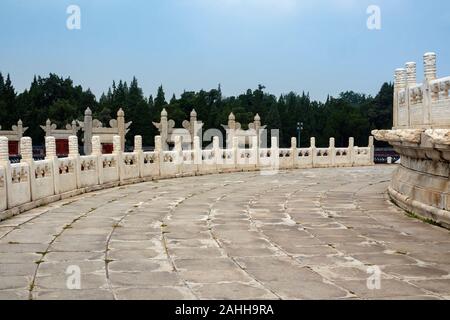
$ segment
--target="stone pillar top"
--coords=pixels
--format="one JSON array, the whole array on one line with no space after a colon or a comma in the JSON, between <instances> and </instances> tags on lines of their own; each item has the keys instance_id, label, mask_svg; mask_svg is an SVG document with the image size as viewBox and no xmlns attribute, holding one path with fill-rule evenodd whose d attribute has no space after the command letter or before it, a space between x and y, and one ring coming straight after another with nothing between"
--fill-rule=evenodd
<instances>
[{"instance_id":1,"label":"stone pillar top","mask_svg":"<svg viewBox=\"0 0 450 320\"><path fill-rule=\"evenodd\" d=\"M117 113L117 121L118 135L120 136L121 146L121 151L124 151L125 149L125 137L127 130L129 124L125 124L125 114L122 108L120 108Z\"/></svg>"},{"instance_id":2,"label":"stone pillar top","mask_svg":"<svg viewBox=\"0 0 450 320\"><path fill-rule=\"evenodd\" d=\"M77 156L79 155L78 144L78 140L77 136L69 136L68 142L69 144L69 156Z\"/></svg>"},{"instance_id":3,"label":"stone pillar top","mask_svg":"<svg viewBox=\"0 0 450 320\"><path fill-rule=\"evenodd\" d=\"M254 129L258 132L261 126L261 119L258 113L257 113L254 118Z\"/></svg>"},{"instance_id":4,"label":"stone pillar top","mask_svg":"<svg viewBox=\"0 0 450 320\"><path fill-rule=\"evenodd\" d=\"M405 66L407 75L407 82L409 86L413 86L417 84L417 78L416 74L417 66L415 62L407 62Z\"/></svg>"},{"instance_id":5,"label":"stone pillar top","mask_svg":"<svg viewBox=\"0 0 450 320\"><path fill-rule=\"evenodd\" d=\"M424 67L425 79L428 81L435 80L437 76L436 57L436 53L432 52L428 52L424 54Z\"/></svg>"},{"instance_id":6,"label":"stone pillar top","mask_svg":"<svg viewBox=\"0 0 450 320\"><path fill-rule=\"evenodd\" d=\"M135 153L137 151L142 151L142 136L138 135L137 134L134 138L134 149Z\"/></svg>"},{"instance_id":7,"label":"stone pillar top","mask_svg":"<svg viewBox=\"0 0 450 320\"><path fill-rule=\"evenodd\" d=\"M395 86L400 89L404 88L406 87L406 83L407 77L406 69L402 68L399 68L395 70Z\"/></svg>"},{"instance_id":8,"label":"stone pillar top","mask_svg":"<svg viewBox=\"0 0 450 320\"><path fill-rule=\"evenodd\" d=\"M5 163L9 162L9 153L8 138L3 136L0 136L0 163Z\"/></svg>"},{"instance_id":9,"label":"stone pillar top","mask_svg":"<svg viewBox=\"0 0 450 320\"><path fill-rule=\"evenodd\" d=\"M297 138L295 137L291 137L291 147L292 149L297 148Z\"/></svg>"},{"instance_id":10,"label":"stone pillar top","mask_svg":"<svg viewBox=\"0 0 450 320\"><path fill-rule=\"evenodd\" d=\"M351 137L349 139L349 147L352 147L353 149L354 145L354 139L355 138Z\"/></svg>"},{"instance_id":11,"label":"stone pillar top","mask_svg":"<svg viewBox=\"0 0 450 320\"><path fill-rule=\"evenodd\" d=\"M30 161L33 159L32 146L32 139L29 137L22 137L20 140L20 153L22 157L22 161Z\"/></svg>"},{"instance_id":12,"label":"stone pillar top","mask_svg":"<svg viewBox=\"0 0 450 320\"><path fill-rule=\"evenodd\" d=\"M83 141L84 145L83 150L84 148L84 153L87 155L92 153L92 137L93 125L92 112L91 110L88 106L85 111L84 118L84 122L82 122L82 128L84 132L83 137Z\"/></svg>"},{"instance_id":13,"label":"stone pillar top","mask_svg":"<svg viewBox=\"0 0 450 320\"><path fill-rule=\"evenodd\" d=\"M45 143L46 159L51 159L56 158L56 146L55 137L51 136L47 136L46 138L45 136Z\"/></svg>"},{"instance_id":14,"label":"stone pillar top","mask_svg":"<svg viewBox=\"0 0 450 320\"><path fill-rule=\"evenodd\" d=\"M161 112L161 117L165 117L165 119L168 115L168 114L165 108L163 108L163 110Z\"/></svg>"},{"instance_id":15,"label":"stone pillar top","mask_svg":"<svg viewBox=\"0 0 450 320\"><path fill-rule=\"evenodd\" d=\"M193 109L190 114L191 117L197 117L197 111L196 113L195 109Z\"/></svg>"},{"instance_id":16,"label":"stone pillar top","mask_svg":"<svg viewBox=\"0 0 450 320\"><path fill-rule=\"evenodd\" d=\"M331 137L329 140L329 146L330 148L334 148L335 146L335 138Z\"/></svg>"}]
</instances>

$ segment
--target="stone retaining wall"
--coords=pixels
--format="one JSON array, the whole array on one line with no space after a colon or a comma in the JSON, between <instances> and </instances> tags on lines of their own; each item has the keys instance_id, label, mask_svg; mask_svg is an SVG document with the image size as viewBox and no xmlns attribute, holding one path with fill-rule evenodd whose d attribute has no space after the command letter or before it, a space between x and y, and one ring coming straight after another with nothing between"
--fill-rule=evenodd
<instances>
[{"instance_id":1,"label":"stone retaining wall","mask_svg":"<svg viewBox=\"0 0 450 320\"><path fill-rule=\"evenodd\" d=\"M401 155L401 163L399 167L394 173L389 191L392 200L398 205L411 213L433 221L450 228L450 129L409 129L407 130L382 130L373 132L377 140L387 141L393 145L396 152ZM442 139L443 131L447 132L449 138L447 142Z\"/></svg>"}]
</instances>

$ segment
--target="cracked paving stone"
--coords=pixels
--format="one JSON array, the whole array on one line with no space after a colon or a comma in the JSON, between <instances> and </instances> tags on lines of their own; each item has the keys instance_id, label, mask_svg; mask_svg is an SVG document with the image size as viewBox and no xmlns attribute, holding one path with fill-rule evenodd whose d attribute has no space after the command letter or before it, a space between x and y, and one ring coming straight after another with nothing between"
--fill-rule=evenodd
<instances>
[{"instance_id":1,"label":"cracked paving stone","mask_svg":"<svg viewBox=\"0 0 450 320\"><path fill-rule=\"evenodd\" d=\"M222 299L450 299L450 236L449 231L411 218L389 201L386 192L394 167L377 166L361 168L313 169L281 171L275 177L256 173L239 173L190 177L129 185L81 195L32 210L0 222L0 299ZM79 266L81 273L81 290L67 290L68 266ZM381 289L370 290L368 284L368 266L379 266L381 273Z\"/></svg>"}]
</instances>

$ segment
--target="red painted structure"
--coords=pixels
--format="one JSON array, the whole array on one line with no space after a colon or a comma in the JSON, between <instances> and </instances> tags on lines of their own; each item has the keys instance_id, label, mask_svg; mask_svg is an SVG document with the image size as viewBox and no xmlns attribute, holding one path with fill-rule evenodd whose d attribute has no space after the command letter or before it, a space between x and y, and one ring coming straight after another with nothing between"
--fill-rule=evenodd
<instances>
[{"instance_id":1,"label":"red painted structure","mask_svg":"<svg viewBox=\"0 0 450 320\"><path fill-rule=\"evenodd\" d=\"M68 139L57 139L55 140L56 144L56 154L59 156L67 156L69 152L69 148Z\"/></svg>"},{"instance_id":2,"label":"red painted structure","mask_svg":"<svg viewBox=\"0 0 450 320\"><path fill-rule=\"evenodd\" d=\"M19 142L17 141L10 141L12 140L8 141L9 155L11 156L15 156L19 155Z\"/></svg>"},{"instance_id":3,"label":"red painted structure","mask_svg":"<svg viewBox=\"0 0 450 320\"><path fill-rule=\"evenodd\" d=\"M109 143L103 143L102 146L102 153L105 154L112 154L113 150L113 144Z\"/></svg>"}]
</instances>

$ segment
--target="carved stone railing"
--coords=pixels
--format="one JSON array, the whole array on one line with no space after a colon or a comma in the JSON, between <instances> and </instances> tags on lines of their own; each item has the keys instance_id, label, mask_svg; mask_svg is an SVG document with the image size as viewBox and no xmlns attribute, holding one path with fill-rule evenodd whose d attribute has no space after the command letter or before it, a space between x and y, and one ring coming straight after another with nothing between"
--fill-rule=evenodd
<instances>
[{"instance_id":1,"label":"carved stone railing","mask_svg":"<svg viewBox=\"0 0 450 320\"><path fill-rule=\"evenodd\" d=\"M397 69L395 73L394 99L393 103L394 125L392 130L376 130L371 132L377 140L389 142L401 156L400 165L394 173L388 192L392 200L401 207L410 212L450 228L450 191L449 187L450 175L450 77L437 78L436 71L436 53L425 53L424 58L424 70L425 78L423 83L418 84L416 80L416 64L412 62L407 63L405 69Z\"/></svg>"},{"instance_id":2,"label":"carved stone railing","mask_svg":"<svg viewBox=\"0 0 450 320\"><path fill-rule=\"evenodd\" d=\"M436 71L436 53L426 53L424 56L424 68L425 78L423 83L417 83L416 78L416 63L412 62L408 62L405 68L397 69L395 73L394 100L394 129L418 129L441 128L450 128L450 98L449 94L450 86L450 77L437 78Z\"/></svg>"},{"instance_id":3,"label":"carved stone railing","mask_svg":"<svg viewBox=\"0 0 450 320\"><path fill-rule=\"evenodd\" d=\"M315 138L311 138L311 148L297 149L296 139L292 138L292 148L279 148L277 139L272 137L271 148L259 148L255 142L250 149L239 148L238 137L234 137L231 148L225 149L219 148L219 137L214 137L212 148L201 150L199 137L194 137L193 150L182 150L182 142L180 137L175 137L175 149L166 151L162 149L161 137L155 137L155 151L143 152L141 135L134 138L134 152L122 152L122 144L120 136L113 137L113 154L101 154L101 139L97 136L92 137L92 154L81 157L78 150L78 140L76 136L69 136L69 155L64 158L56 158L55 137L46 137L46 160L34 161L32 155L32 140L27 137L21 139L20 144L22 160L17 164L10 164L8 156L8 139L0 136L0 220L37 206L75 195L94 190L126 184L164 178L242 171L328 167L373 165L373 138L369 137L369 148L358 148L353 146L353 138L349 142L349 147L336 149L334 145L334 139L330 139L330 146L326 148L315 148Z\"/></svg>"}]
</instances>

